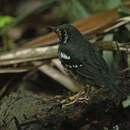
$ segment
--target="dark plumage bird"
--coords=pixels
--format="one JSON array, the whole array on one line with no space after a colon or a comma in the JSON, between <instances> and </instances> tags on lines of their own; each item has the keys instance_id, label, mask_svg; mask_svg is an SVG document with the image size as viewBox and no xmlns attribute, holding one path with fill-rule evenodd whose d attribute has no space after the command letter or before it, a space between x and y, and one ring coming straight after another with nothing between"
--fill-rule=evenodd
<instances>
[{"instance_id":1,"label":"dark plumage bird","mask_svg":"<svg viewBox=\"0 0 130 130\"><path fill-rule=\"evenodd\" d=\"M73 26L69 24L63 24L65 25L60 25L56 27L52 27L52 30L56 32L59 38L60 42L58 51L58 55L60 60L64 67L71 71L74 74L80 78L82 80L87 82L85 83L93 84L110 88L113 91L118 93L116 94L122 93L124 94L118 87L114 82L115 82L113 77L112 76L111 72L110 72L108 67L102 56L98 53L94 45L92 44L82 36L82 34Z\"/></svg>"}]
</instances>

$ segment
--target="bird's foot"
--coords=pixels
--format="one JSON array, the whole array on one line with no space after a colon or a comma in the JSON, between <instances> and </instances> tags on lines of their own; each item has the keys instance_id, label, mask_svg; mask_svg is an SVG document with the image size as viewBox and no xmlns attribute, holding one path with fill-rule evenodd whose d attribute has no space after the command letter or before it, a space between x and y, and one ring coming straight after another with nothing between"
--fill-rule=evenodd
<instances>
[{"instance_id":1,"label":"bird's foot","mask_svg":"<svg viewBox=\"0 0 130 130\"><path fill-rule=\"evenodd\" d=\"M66 100L62 101L62 105L63 103L62 107L67 107L65 106L71 105L78 102L79 104L79 102L82 103L88 103L89 98L88 94L90 91L90 87L88 87L87 90L83 89L81 89L78 93L74 95L69 97L69 100Z\"/></svg>"},{"instance_id":2,"label":"bird's foot","mask_svg":"<svg viewBox=\"0 0 130 130\"><path fill-rule=\"evenodd\" d=\"M71 103L71 104L77 102L88 102L89 96L88 98L89 89L89 87L85 92L85 89L80 90L77 94L74 95L69 97L69 100L73 101Z\"/></svg>"}]
</instances>

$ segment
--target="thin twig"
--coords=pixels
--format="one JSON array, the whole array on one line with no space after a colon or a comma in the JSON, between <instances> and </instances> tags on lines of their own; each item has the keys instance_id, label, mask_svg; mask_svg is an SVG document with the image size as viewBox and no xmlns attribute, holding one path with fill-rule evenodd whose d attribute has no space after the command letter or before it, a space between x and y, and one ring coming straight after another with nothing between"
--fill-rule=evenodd
<instances>
[{"instance_id":1,"label":"thin twig","mask_svg":"<svg viewBox=\"0 0 130 130\"><path fill-rule=\"evenodd\" d=\"M119 46L119 50L122 51L126 51L124 52L130 53L130 45L123 43L121 44L115 41L97 41L99 42L95 42L95 45L99 48L103 50L116 50L117 52L117 48L116 44ZM117 43L115 43L115 42L116 42Z\"/></svg>"},{"instance_id":2,"label":"thin twig","mask_svg":"<svg viewBox=\"0 0 130 130\"><path fill-rule=\"evenodd\" d=\"M20 67L16 68L12 67L9 67L5 68L0 68L0 73L17 73L26 72L32 69L32 67Z\"/></svg>"},{"instance_id":3,"label":"thin twig","mask_svg":"<svg viewBox=\"0 0 130 130\"><path fill-rule=\"evenodd\" d=\"M128 23L130 21L120 21L120 22L108 28L103 31L105 33L115 29L123 25Z\"/></svg>"},{"instance_id":4,"label":"thin twig","mask_svg":"<svg viewBox=\"0 0 130 130\"><path fill-rule=\"evenodd\" d=\"M16 51L12 51L8 53L1 54L0 57L0 66L8 65L13 64L26 62L39 60L44 59L48 59L57 57L57 54L58 46L49 46L47 47L40 47L34 48L20 49Z\"/></svg>"},{"instance_id":5,"label":"thin twig","mask_svg":"<svg viewBox=\"0 0 130 130\"><path fill-rule=\"evenodd\" d=\"M62 73L67 74L65 71L65 69L60 62L59 59L52 59L51 62L52 60L52 64L54 64Z\"/></svg>"}]
</instances>

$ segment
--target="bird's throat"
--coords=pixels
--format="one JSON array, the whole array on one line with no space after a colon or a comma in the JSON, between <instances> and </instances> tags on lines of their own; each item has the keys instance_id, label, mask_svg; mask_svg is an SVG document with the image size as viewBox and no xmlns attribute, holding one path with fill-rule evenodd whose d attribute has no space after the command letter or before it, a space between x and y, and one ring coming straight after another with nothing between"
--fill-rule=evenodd
<instances>
[{"instance_id":1,"label":"bird's throat","mask_svg":"<svg viewBox=\"0 0 130 130\"><path fill-rule=\"evenodd\" d=\"M68 41L68 37L69 39L68 34L66 30L61 30L63 31L59 30L58 33L61 44L62 43L66 44Z\"/></svg>"}]
</instances>

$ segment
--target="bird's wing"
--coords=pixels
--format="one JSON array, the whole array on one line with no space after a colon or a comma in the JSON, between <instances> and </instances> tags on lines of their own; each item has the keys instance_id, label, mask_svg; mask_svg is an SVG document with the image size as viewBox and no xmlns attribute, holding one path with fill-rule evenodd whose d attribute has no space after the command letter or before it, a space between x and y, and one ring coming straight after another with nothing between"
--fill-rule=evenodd
<instances>
[{"instance_id":1,"label":"bird's wing","mask_svg":"<svg viewBox=\"0 0 130 130\"><path fill-rule=\"evenodd\" d=\"M93 65L94 63L96 67L97 65L100 69L100 67L106 71L109 71L109 69L106 62L105 61L101 54L99 53L94 45L90 43L90 44L87 45L88 50L91 50L87 52L89 53L88 56L89 54L89 58L90 56L93 63ZM87 57L83 58L87 61L88 59L85 58ZM89 42L89 41L88 40L88 42Z\"/></svg>"},{"instance_id":2,"label":"bird's wing","mask_svg":"<svg viewBox=\"0 0 130 130\"><path fill-rule=\"evenodd\" d=\"M60 53L62 53L58 55L60 55L60 59L63 65L67 67L68 69L77 74L83 78L87 80L93 81L95 77L95 75L98 75L95 72L96 66L92 66L92 62L91 64L92 59L90 59L86 60L82 55L85 55L83 54L77 54L71 53L73 52L69 50L71 49L67 50L66 48L62 48ZM70 56L70 58L66 58L68 57ZM76 53L78 53L77 51Z\"/></svg>"},{"instance_id":3,"label":"bird's wing","mask_svg":"<svg viewBox=\"0 0 130 130\"><path fill-rule=\"evenodd\" d=\"M82 63L84 64L80 67L76 69L76 73L85 79L86 77L86 80L90 80L91 83L99 85L99 83L100 85L102 81L101 72L100 73L97 67L96 69L96 66L91 65L87 63Z\"/></svg>"},{"instance_id":4,"label":"bird's wing","mask_svg":"<svg viewBox=\"0 0 130 130\"><path fill-rule=\"evenodd\" d=\"M85 49L84 48L81 52L80 50L80 54L76 54L79 52L71 51L71 49L65 48L65 47L60 50L65 53L60 54L60 59L63 65L67 66L66 67L74 72L85 79L91 80L91 81L96 83L97 85L97 82L101 83L103 79L102 79L104 75L109 75L109 70L106 63L105 62L101 55L100 56L98 52L97 52L95 48L93 48L90 44L85 51ZM84 53L81 53L82 52Z\"/></svg>"}]
</instances>

